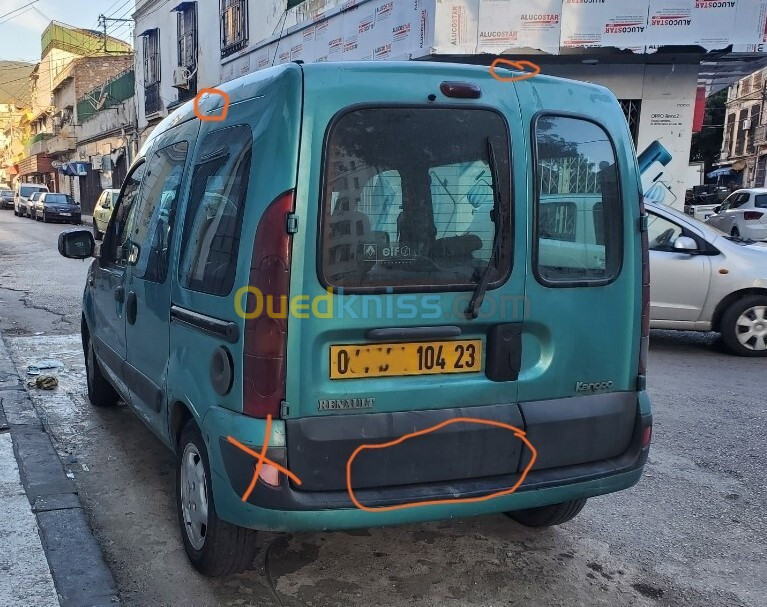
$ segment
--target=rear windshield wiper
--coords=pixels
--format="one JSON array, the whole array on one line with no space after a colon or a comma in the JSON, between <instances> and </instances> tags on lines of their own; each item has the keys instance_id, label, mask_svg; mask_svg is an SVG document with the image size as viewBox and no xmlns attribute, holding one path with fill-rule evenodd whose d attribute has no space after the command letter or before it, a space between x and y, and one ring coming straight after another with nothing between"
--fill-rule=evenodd
<instances>
[{"instance_id":1,"label":"rear windshield wiper","mask_svg":"<svg viewBox=\"0 0 767 607\"><path fill-rule=\"evenodd\" d=\"M502 232L505 226L504 208L501 199L495 152L490 138L488 137L486 142L489 168L492 182L493 200L493 218L496 226L490 258L482 273L465 312L467 319L476 319L482 304L489 280L492 267L497 267L502 241Z\"/></svg>"}]
</instances>

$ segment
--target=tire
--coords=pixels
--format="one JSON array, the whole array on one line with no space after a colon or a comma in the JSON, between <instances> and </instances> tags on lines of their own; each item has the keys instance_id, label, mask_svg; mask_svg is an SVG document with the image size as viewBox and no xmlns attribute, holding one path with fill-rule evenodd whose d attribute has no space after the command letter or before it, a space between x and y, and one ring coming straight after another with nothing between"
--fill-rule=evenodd
<instances>
[{"instance_id":1,"label":"tire","mask_svg":"<svg viewBox=\"0 0 767 607\"><path fill-rule=\"evenodd\" d=\"M192 565L202 574L211 577L225 576L245 571L252 567L257 552L256 532L223 521L217 517L210 480L211 475L206 445L194 420L190 420L183 429L177 451L176 470L176 497L179 526L185 549ZM195 515L204 503L206 511L204 516L205 524L200 521L200 515ZM182 506L187 499L187 507Z\"/></svg>"},{"instance_id":2,"label":"tire","mask_svg":"<svg viewBox=\"0 0 767 607\"><path fill-rule=\"evenodd\" d=\"M733 227L731 231L731 236L734 238L740 238L740 234L738 229L737 227Z\"/></svg>"},{"instance_id":3,"label":"tire","mask_svg":"<svg viewBox=\"0 0 767 607\"><path fill-rule=\"evenodd\" d=\"M507 512L507 516L519 523L528 527L548 527L562 524L569 521L579 514L588 500L584 498L552 505L515 511Z\"/></svg>"},{"instance_id":4,"label":"tire","mask_svg":"<svg viewBox=\"0 0 767 607\"><path fill-rule=\"evenodd\" d=\"M97 241L101 241L103 238L103 233L98 230L94 221L93 225L92 226L92 230L94 238Z\"/></svg>"},{"instance_id":5,"label":"tire","mask_svg":"<svg viewBox=\"0 0 767 607\"><path fill-rule=\"evenodd\" d=\"M42 222L44 223L48 223L48 221L46 217L44 212L43 211Z\"/></svg>"},{"instance_id":6,"label":"tire","mask_svg":"<svg viewBox=\"0 0 767 607\"><path fill-rule=\"evenodd\" d=\"M117 392L104 376L100 368L100 365L94 351L92 340L88 336L86 344L85 360L86 364L87 388L89 400L93 406L101 408L115 406L120 398Z\"/></svg>"},{"instance_id":7,"label":"tire","mask_svg":"<svg viewBox=\"0 0 767 607\"><path fill-rule=\"evenodd\" d=\"M15 206L14 207L13 212L14 210L14 216L18 217L19 215L19 214Z\"/></svg>"},{"instance_id":8,"label":"tire","mask_svg":"<svg viewBox=\"0 0 767 607\"><path fill-rule=\"evenodd\" d=\"M767 356L767 296L757 296L746 296L734 302L723 314L720 325L722 339L727 348L734 354L749 357L762 357ZM745 335L751 331L752 336L746 339Z\"/></svg>"}]
</instances>

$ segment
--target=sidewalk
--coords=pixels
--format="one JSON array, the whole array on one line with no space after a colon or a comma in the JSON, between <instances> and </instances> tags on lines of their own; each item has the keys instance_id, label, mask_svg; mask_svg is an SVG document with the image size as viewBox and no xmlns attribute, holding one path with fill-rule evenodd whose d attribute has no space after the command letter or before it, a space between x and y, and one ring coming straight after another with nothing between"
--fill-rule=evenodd
<instances>
[{"instance_id":1,"label":"sidewalk","mask_svg":"<svg viewBox=\"0 0 767 607\"><path fill-rule=\"evenodd\" d=\"M119 604L116 585L90 527L73 482L66 476L62 464L23 384L0 334L0 512L4 512L0 557L0 604L4 607L111 607Z\"/></svg>"}]
</instances>

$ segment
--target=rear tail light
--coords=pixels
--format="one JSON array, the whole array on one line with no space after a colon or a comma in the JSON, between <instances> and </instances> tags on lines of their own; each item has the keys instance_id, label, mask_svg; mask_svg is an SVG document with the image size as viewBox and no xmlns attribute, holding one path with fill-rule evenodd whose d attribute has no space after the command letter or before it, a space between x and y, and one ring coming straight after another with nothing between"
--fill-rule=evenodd
<instances>
[{"instance_id":1,"label":"rear tail light","mask_svg":"<svg viewBox=\"0 0 767 607\"><path fill-rule=\"evenodd\" d=\"M641 331L638 372L638 376L643 377L646 375L649 344L650 316L650 278L649 247L647 225L647 216L644 205L644 198L641 192L639 196L640 216L640 221L642 221L641 238L641 249L642 281L641 288L642 292L641 317Z\"/></svg>"},{"instance_id":2,"label":"rear tail light","mask_svg":"<svg viewBox=\"0 0 767 607\"><path fill-rule=\"evenodd\" d=\"M245 307L246 312L251 313L260 309L260 313L253 318L246 318L243 363L243 412L250 416L264 418L269 414L276 418L280 415L281 403L285 397L285 374L287 339L287 323L291 254L291 236L287 231L287 216L294 211L295 192L291 190L279 196L268 206L260 220L254 241L249 279L249 286L259 290L262 300L257 307L255 291L248 294L248 303Z\"/></svg>"},{"instance_id":3,"label":"rear tail light","mask_svg":"<svg viewBox=\"0 0 767 607\"><path fill-rule=\"evenodd\" d=\"M755 211L745 211L744 214L744 219L747 220L758 220L762 219L763 213Z\"/></svg>"},{"instance_id":4,"label":"rear tail light","mask_svg":"<svg viewBox=\"0 0 767 607\"><path fill-rule=\"evenodd\" d=\"M650 425L644 428L642 433L641 444L641 448L644 449L648 448L650 446L652 438L652 426Z\"/></svg>"}]
</instances>

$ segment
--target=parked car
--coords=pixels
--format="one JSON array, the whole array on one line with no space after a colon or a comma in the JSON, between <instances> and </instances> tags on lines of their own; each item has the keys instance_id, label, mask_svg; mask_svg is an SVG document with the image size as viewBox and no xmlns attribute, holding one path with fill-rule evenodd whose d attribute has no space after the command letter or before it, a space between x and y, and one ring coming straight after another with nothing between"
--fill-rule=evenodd
<instances>
[{"instance_id":1,"label":"parked car","mask_svg":"<svg viewBox=\"0 0 767 607\"><path fill-rule=\"evenodd\" d=\"M685 201L684 212L698 220L704 221L714 214L717 207L719 207L729 194L728 189L715 185L700 185L688 190L689 196Z\"/></svg>"},{"instance_id":2,"label":"parked car","mask_svg":"<svg viewBox=\"0 0 767 607\"><path fill-rule=\"evenodd\" d=\"M13 208L14 204L14 192L10 189L0 189L0 209L6 209Z\"/></svg>"},{"instance_id":3,"label":"parked car","mask_svg":"<svg viewBox=\"0 0 767 607\"><path fill-rule=\"evenodd\" d=\"M29 197L25 206L25 213L22 215L30 218L35 218L35 207L43 193L42 191L37 191L32 193Z\"/></svg>"},{"instance_id":4,"label":"parked car","mask_svg":"<svg viewBox=\"0 0 767 607\"><path fill-rule=\"evenodd\" d=\"M74 224L81 224L81 209L79 205L69 194L45 192L41 194L33 206L34 218L38 221L48 222L51 221L61 221Z\"/></svg>"},{"instance_id":5,"label":"parked car","mask_svg":"<svg viewBox=\"0 0 767 607\"><path fill-rule=\"evenodd\" d=\"M96 240L101 240L106 229L119 193L120 189L104 189L100 195L96 203L93 213L93 220L92 231Z\"/></svg>"},{"instance_id":6,"label":"parked car","mask_svg":"<svg viewBox=\"0 0 767 607\"><path fill-rule=\"evenodd\" d=\"M178 521L187 556L206 575L224 575L247 567L256 551L254 530L323 530L387 525L500 512L534 528L560 524L578 515L589 497L629 488L641 478L650 443L652 418L645 383L649 319L649 264L640 226L641 205L634 145L619 103L606 87L544 76L502 83L485 67L418 62L396 63L357 62L278 65L220 85L227 98L213 93L177 109L154 129L131 167L85 284L81 325L90 403L104 407L123 400L176 452ZM95 254L93 233L85 229L62 232L58 247L63 256L82 260ZM225 123L198 119L229 108ZM567 194L585 198L580 211L562 198ZM535 221L542 204L554 204L540 225ZM503 303L524 301L524 313ZM579 246L582 255L560 255ZM588 222L576 212L594 214Z\"/></svg>"},{"instance_id":7,"label":"parked car","mask_svg":"<svg viewBox=\"0 0 767 607\"><path fill-rule=\"evenodd\" d=\"M767 245L739 237L735 237L668 207L648 203L651 271L651 303L650 308L651 326L655 328L720 332L724 343L733 353L744 356L767 356Z\"/></svg>"},{"instance_id":8,"label":"parked car","mask_svg":"<svg viewBox=\"0 0 767 607\"><path fill-rule=\"evenodd\" d=\"M767 188L740 189L728 196L722 204L714 209L714 214L709 217L706 222L716 228L735 237L757 240L767 240Z\"/></svg>"},{"instance_id":9,"label":"parked car","mask_svg":"<svg viewBox=\"0 0 767 607\"><path fill-rule=\"evenodd\" d=\"M47 186L40 184L18 182L16 186L14 198L14 214L17 216L29 216L28 202L31 195L36 192L48 192L48 187Z\"/></svg>"}]
</instances>

